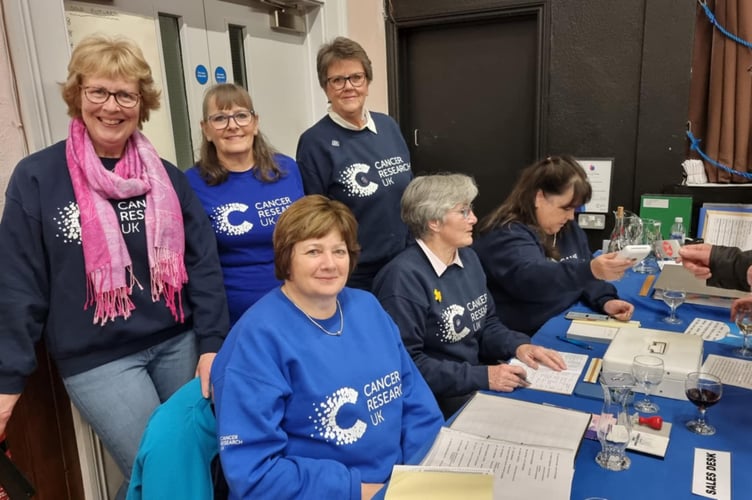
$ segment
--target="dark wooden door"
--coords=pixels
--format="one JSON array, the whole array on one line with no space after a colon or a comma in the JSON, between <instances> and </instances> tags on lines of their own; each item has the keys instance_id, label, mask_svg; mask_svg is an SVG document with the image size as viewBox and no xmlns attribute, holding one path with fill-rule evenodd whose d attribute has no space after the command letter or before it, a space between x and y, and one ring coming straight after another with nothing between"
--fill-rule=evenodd
<instances>
[{"instance_id":1,"label":"dark wooden door","mask_svg":"<svg viewBox=\"0 0 752 500\"><path fill-rule=\"evenodd\" d=\"M411 150L412 165L416 174L446 171L467 173L475 177L481 191L475 202L476 212L479 216L487 213L506 197L520 169L538 158L541 145L540 129L544 75L541 9L531 9L526 11L474 19L463 18L402 28L397 28L397 50L399 121Z\"/></svg>"},{"instance_id":2,"label":"dark wooden door","mask_svg":"<svg viewBox=\"0 0 752 500\"><path fill-rule=\"evenodd\" d=\"M7 440L14 462L35 487L36 493L33 498L37 500L84 500L84 493L79 460L69 398L58 373L41 342L36 349L38 368L28 380L22 396L16 405L7 428Z\"/></svg>"}]
</instances>

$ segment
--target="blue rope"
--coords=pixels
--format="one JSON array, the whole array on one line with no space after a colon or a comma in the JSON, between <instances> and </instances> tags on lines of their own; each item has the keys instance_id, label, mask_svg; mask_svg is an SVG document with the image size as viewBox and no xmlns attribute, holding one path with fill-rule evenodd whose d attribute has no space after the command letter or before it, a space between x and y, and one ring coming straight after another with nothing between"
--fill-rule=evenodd
<instances>
[{"instance_id":1,"label":"blue rope","mask_svg":"<svg viewBox=\"0 0 752 500\"><path fill-rule=\"evenodd\" d=\"M707 156L699 147L700 140L695 137L690 130L687 130L686 134L690 141L690 149L696 151L702 158L702 159L716 167L731 174L737 175L748 179L752 179L752 173L746 172L742 172L735 170L716 161Z\"/></svg>"},{"instance_id":2,"label":"blue rope","mask_svg":"<svg viewBox=\"0 0 752 500\"><path fill-rule=\"evenodd\" d=\"M752 48L752 43L740 38L726 30L717 20L714 14L710 9L707 4L705 0L698 0L710 22L723 34L727 37L748 48Z\"/></svg>"}]
</instances>

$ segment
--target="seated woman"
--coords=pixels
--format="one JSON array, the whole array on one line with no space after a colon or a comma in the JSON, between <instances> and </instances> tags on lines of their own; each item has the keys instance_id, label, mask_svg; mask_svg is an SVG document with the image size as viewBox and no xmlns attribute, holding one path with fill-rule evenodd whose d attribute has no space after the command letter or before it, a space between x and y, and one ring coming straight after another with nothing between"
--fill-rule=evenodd
<instances>
[{"instance_id":1,"label":"seated woman","mask_svg":"<svg viewBox=\"0 0 752 500\"><path fill-rule=\"evenodd\" d=\"M221 460L232 498L328 498L347 499L370 498L387 480L394 464L405 462L434 438L444 421L428 387L402 345L396 325L370 293L344 287L359 252L356 220L344 204L319 195L309 195L295 202L279 217L274 234L275 274L284 284L263 297L244 314L228 335L225 348L218 353L212 373Z\"/></svg>"},{"instance_id":2,"label":"seated woman","mask_svg":"<svg viewBox=\"0 0 752 500\"><path fill-rule=\"evenodd\" d=\"M592 258L585 233L578 225L574 217L576 208L590 201L592 191L584 171L577 161L569 156L547 158L523 170L519 179L507 199L481 223L479 237L474 246L488 278L488 285L501 320L511 328L533 335L547 320L582 300L591 309L625 321L631 318L635 306L618 298L616 287L604 281L618 279L635 263L611 253Z\"/></svg>"},{"instance_id":3,"label":"seated woman","mask_svg":"<svg viewBox=\"0 0 752 500\"><path fill-rule=\"evenodd\" d=\"M401 202L402 218L418 241L402 252L378 273L374 282L374 292L399 327L405 346L433 391L445 416L451 415L477 390L511 391L526 384L524 368L500 362L515 356L535 369L540 362L556 370L565 369L565 363L557 352L530 344L530 338L525 334L510 330L500 322L486 287L486 279L477 256L471 248L473 227L477 220L470 205L478 192L475 182L465 174L419 176L408 185Z\"/></svg>"}]
</instances>

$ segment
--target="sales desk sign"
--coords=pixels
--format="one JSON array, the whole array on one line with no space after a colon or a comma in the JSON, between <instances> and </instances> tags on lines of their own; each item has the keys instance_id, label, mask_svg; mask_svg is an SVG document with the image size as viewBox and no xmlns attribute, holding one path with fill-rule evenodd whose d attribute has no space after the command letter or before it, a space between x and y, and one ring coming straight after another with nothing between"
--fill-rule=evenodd
<instances>
[{"instance_id":1,"label":"sales desk sign","mask_svg":"<svg viewBox=\"0 0 752 500\"><path fill-rule=\"evenodd\" d=\"M731 458L730 452L695 448L692 493L703 497L730 500L731 496L730 482Z\"/></svg>"}]
</instances>

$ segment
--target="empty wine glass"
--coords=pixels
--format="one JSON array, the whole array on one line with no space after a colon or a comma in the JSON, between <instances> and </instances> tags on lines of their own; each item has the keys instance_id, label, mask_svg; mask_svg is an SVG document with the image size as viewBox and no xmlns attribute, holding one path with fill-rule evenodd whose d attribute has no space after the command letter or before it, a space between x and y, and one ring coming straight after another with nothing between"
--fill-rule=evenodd
<instances>
[{"instance_id":1,"label":"empty wine glass","mask_svg":"<svg viewBox=\"0 0 752 500\"><path fill-rule=\"evenodd\" d=\"M657 356L649 355L638 355L633 358L632 373L638 386L642 388L645 395L643 399L634 403L634 408L643 413L655 413L659 410L659 406L648 398L653 387L659 385L663 379L664 373L664 364L663 359Z\"/></svg>"},{"instance_id":2,"label":"empty wine glass","mask_svg":"<svg viewBox=\"0 0 752 500\"><path fill-rule=\"evenodd\" d=\"M750 345L752 337L752 307L748 306L743 306L736 310L735 318L735 322L743 337L742 347L733 351L739 356L748 358L752 357L752 348Z\"/></svg>"},{"instance_id":3,"label":"empty wine glass","mask_svg":"<svg viewBox=\"0 0 752 500\"><path fill-rule=\"evenodd\" d=\"M633 270L640 273L649 274L655 273L659 271L655 248L656 242L662 240L661 231L661 222L653 219L642 219L643 223L643 228L642 243L651 246L651 251L649 255L633 267Z\"/></svg>"},{"instance_id":4,"label":"empty wine glass","mask_svg":"<svg viewBox=\"0 0 752 500\"><path fill-rule=\"evenodd\" d=\"M686 300L686 293L682 290L663 290L662 299L670 308L670 315L662 319L667 323L676 325L682 323L682 320L676 316L676 309Z\"/></svg>"},{"instance_id":5,"label":"empty wine glass","mask_svg":"<svg viewBox=\"0 0 752 500\"><path fill-rule=\"evenodd\" d=\"M693 372L688 374L685 383L685 390L687 398L698 407L699 415L696 420L692 420L686 423L687 428L698 434L705 435L711 435L715 434L716 430L713 426L708 424L705 419L705 413L708 408L716 403L721 399L722 393L722 385L721 381L718 377L708 373L700 372Z\"/></svg>"}]
</instances>

